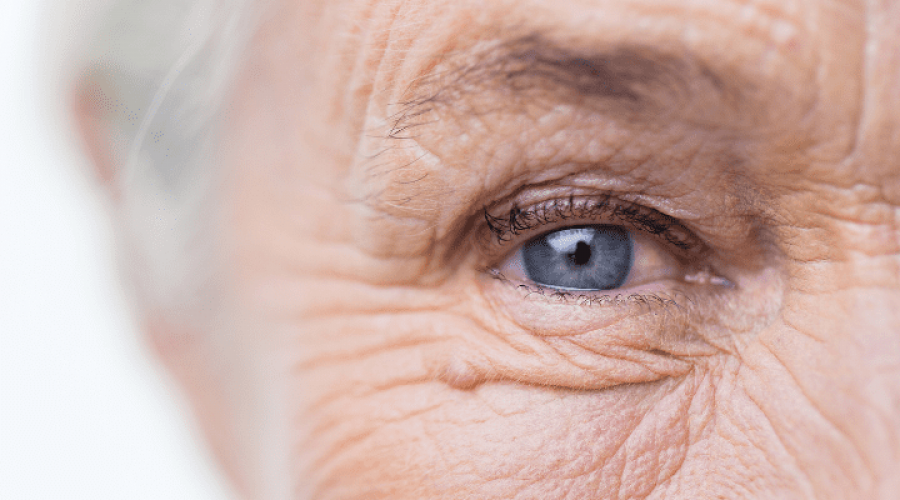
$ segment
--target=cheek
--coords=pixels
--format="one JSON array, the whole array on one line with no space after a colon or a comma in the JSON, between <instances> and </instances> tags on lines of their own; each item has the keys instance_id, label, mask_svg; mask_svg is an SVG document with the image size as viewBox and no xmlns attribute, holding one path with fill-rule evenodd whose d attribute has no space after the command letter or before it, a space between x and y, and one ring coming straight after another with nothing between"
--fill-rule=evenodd
<instances>
[{"instance_id":1,"label":"cheek","mask_svg":"<svg viewBox=\"0 0 900 500\"><path fill-rule=\"evenodd\" d=\"M546 376L529 378L521 366L509 360L513 375L471 379L465 366L477 358L462 340L474 328L453 315L439 312L360 314L349 313L308 320L291 342L291 390L284 396L290 405L290 448L293 485L297 498L338 499L573 498L645 498L690 499L705 491L727 498L790 497L802 491L803 471L797 470L795 450L784 451L782 429L772 430L773 418L810 411L804 404L776 407L779 395L756 392L759 387L771 387L772 367L749 367L734 357L710 356L683 374L641 383L621 383L598 390L580 390L564 375L565 360L551 361Z\"/></svg>"},{"instance_id":2,"label":"cheek","mask_svg":"<svg viewBox=\"0 0 900 500\"><path fill-rule=\"evenodd\" d=\"M302 490L314 498L553 498L564 497L592 498L599 492L619 491L623 496L644 498L662 478L673 476L685 459L692 436L701 436L711 405L711 384L698 372L682 379L635 385L624 385L598 392L539 387L506 382L484 383L468 389L455 388L436 380L422 379L382 384L385 372L400 373L395 363L384 363L378 375L373 362L370 383L349 387L344 380L305 374L297 387L306 387L315 378L321 395L298 419L302 437L297 446Z\"/></svg>"}]
</instances>

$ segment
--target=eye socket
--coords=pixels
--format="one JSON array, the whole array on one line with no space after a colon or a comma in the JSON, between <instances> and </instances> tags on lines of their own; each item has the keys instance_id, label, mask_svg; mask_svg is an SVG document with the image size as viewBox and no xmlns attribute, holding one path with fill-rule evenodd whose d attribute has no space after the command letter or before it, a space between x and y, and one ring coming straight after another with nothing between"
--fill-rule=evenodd
<instances>
[{"instance_id":1,"label":"eye socket","mask_svg":"<svg viewBox=\"0 0 900 500\"><path fill-rule=\"evenodd\" d=\"M590 332L599 332L619 324L639 340L635 347L654 345L667 352L684 352L683 347L693 342L689 325L731 294L735 284L718 272L720 261L714 250L679 220L641 203L602 193L582 195L576 194L534 202L522 208L515 202L491 211L485 206L483 232L476 236L485 266L480 269L487 280L479 280L492 311L498 311L516 327L540 336L575 336Z\"/></svg>"},{"instance_id":2,"label":"eye socket","mask_svg":"<svg viewBox=\"0 0 900 500\"><path fill-rule=\"evenodd\" d=\"M618 225L575 225L556 229L533 238L525 243L497 269L505 278L563 291L606 291L633 287L664 279L682 279L686 273L684 266L657 242L639 232Z\"/></svg>"},{"instance_id":3,"label":"eye socket","mask_svg":"<svg viewBox=\"0 0 900 500\"><path fill-rule=\"evenodd\" d=\"M490 235L488 256L516 241L520 246L510 255L508 249L502 253L510 256L498 266L491 266L490 274L504 281L552 289L559 293L578 292L602 292L628 288L628 294L649 290L643 286L666 281L683 283L729 285L728 281L713 273L709 265L708 246L676 219L646 206L608 194L592 195L571 195L567 197L551 199L531 205L524 209L515 204L501 215L492 215L486 207L484 214L486 228ZM659 292L667 288L648 287Z\"/></svg>"}]
</instances>

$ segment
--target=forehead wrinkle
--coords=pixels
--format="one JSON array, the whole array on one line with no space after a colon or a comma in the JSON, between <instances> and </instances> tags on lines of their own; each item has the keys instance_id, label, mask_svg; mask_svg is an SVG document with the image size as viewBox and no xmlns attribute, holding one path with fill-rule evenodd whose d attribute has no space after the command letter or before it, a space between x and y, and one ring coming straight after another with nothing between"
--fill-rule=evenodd
<instances>
[{"instance_id":1,"label":"forehead wrinkle","mask_svg":"<svg viewBox=\"0 0 900 500\"><path fill-rule=\"evenodd\" d=\"M555 102L571 102L578 105L606 104L645 120L657 118L661 109L675 107L692 98L723 99L732 103L741 101L740 91L742 87L752 87L749 81L734 85L735 78L726 78L704 64L698 57L669 54L657 48L632 44L620 44L605 50L587 50L577 46L558 44L539 32L495 43L488 47L451 55L432 72L412 81L406 93L407 98L400 102L400 111L393 115L388 138L405 138L412 128L427 123L426 116L437 107L447 107L463 113L482 113L483 109L461 109L467 96L496 92L510 97L508 105L513 106L515 99L539 93L538 98Z\"/></svg>"},{"instance_id":2,"label":"forehead wrinkle","mask_svg":"<svg viewBox=\"0 0 900 500\"><path fill-rule=\"evenodd\" d=\"M604 30L602 25L564 24L544 23L530 18L517 20L517 14L501 8L499 2L478 20L474 15L475 3L459 2L460 9L449 9L440 2L388 2L405 6L404 14L383 26L393 37L407 38L406 46L397 52L395 45L382 52L390 62L380 61L367 112L373 119L365 124L363 134L368 136L360 157L366 159L387 148L400 147L401 142L385 143L380 139L415 139L418 127L455 115L459 118L492 111L518 112L517 106L538 104L537 112L568 99L583 110L598 111L626 121L662 123L661 118L694 119L697 127L727 128L750 133L764 125L766 109L794 109L790 106L767 106L772 89L786 90L775 94L787 96L794 87L784 87L784 71L774 73L766 69L785 66L789 71L795 67L780 50L766 67L738 64L714 48L701 46L696 35L686 43L681 32L666 33L665 29L653 36L631 36L628 31ZM713 27L699 33L719 33L723 25L734 24L733 36L768 39L762 31L748 28L770 24L756 18L745 19L733 8L711 20ZM416 7L443 11L439 21L424 21L415 15ZM778 5L762 4L766 17L780 13ZM721 122L725 113L732 118L725 126ZM677 113L689 105L692 113ZM485 6L478 3L477 12L485 12Z\"/></svg>"}]
</instances>

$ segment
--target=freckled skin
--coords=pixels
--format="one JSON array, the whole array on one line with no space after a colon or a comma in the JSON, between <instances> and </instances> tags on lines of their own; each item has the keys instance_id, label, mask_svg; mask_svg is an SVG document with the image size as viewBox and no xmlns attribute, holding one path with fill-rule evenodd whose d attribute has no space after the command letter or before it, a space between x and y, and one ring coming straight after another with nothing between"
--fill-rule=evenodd
<instances>
[{"instance_id":1,"label":"freckled skin","mask_svg":"<svg viewBox=\"0 0 900 500\"><path fill-rule=\"evenodd\" d=\"M191 395L215 449L241 491L249 498L390 499L526 498L559 499L900 499L900 10L898 1L793 2L588 0L416 1L311 0L279 3L262 26L237 84L221 161L220 273L225 283L210 327L162 354ZM586 308L527 298L485 276L483 258L470 234L484 206L502 202L530 185L536 198L560 187L640 194L657 209L681 220L714 249L714 265L737 285L728 291L691 284L692 303L678 309ZM522 30L549 30L558 43L590 47L635 43L701 59L713 70L753 82L738 101L698 86L698 95L661 100L657 122L630 121L540 94L530 101L507 89L462 93L453 106L439 106L404 140L384 136L413 82L471 49ZM163 318L151 326L157 339L181 330L176 321Z\"/></svg>"}]
</instances>

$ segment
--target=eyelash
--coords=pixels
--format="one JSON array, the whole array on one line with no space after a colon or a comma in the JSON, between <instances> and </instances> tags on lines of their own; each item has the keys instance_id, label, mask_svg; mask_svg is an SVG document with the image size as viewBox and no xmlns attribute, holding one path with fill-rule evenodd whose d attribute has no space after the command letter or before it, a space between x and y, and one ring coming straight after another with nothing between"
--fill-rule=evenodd
<instances>
[{"instance_id":1,"label":"eyelash","mask_svg":"<svg viewBox=\"0 0 900 500\"><path fill-rule=\"evenodd\" d=\"M516 204L501 216L493 216L485 206L483 216L497 246L505 246L524 235L538 233L537 229L569 220L587 221L598 220L603 223L619 224L663 240L674 249L677 257L684 261L694 261L708 251L706 245L676 219L645 206L617 198L610 193L591 196L581 196L571 195L566 198L554 199L523 208ZM587 294L556 289L536 284L512 282L496 269L489 269L491 277L516 288L524 293L526 298L536 297L555 302L590 307L613 307L636 306L654 313L659 308L665 310L671 307L682 309L680 301L693 302L683 291L673 290L673 294L654 293L642 294Z\"/></svg>"},{"instance_id":2,"label":"eyelash","mask_svg":"<svg viewBox=\"0 0 900 500\"><path fill-rule=\"evenodd\" d=\"M537 228L571 219L588 220L603 219L603 223L617 223L664 240L677 249L683 259L704 252L706 248L702 241L687 229L676 219L645 206L617 198L609 193L597 196L579 196L571 195L567 198L550 200L522 209L516 204L503 216L492 216L486 207L483 215L489 230L494 236L498 244L503 245L525 233L529 233Z\"/></svg>"},{"instance_id":3,"label":"eyelash","mask_svg":"<svg viewBox=\"0 0 900 500\"><path fill-rule=\"evenodd\" d=\"M520 290L526 298L538 298L550 302L574 305L584 307L632 307L636 306L648 312L656 313L659 309L666 310L670 308L683 309L680 300L693 304L692 299L682 291L674 290L672 294L656 293L647 293L643 294L635 293L625 295L621 294L593 294L569 291L547 287L537 284L529 284L514 282L510 280L497 270L493 268L490 272L492 278Z\"/></svg>"}]
</instances>

